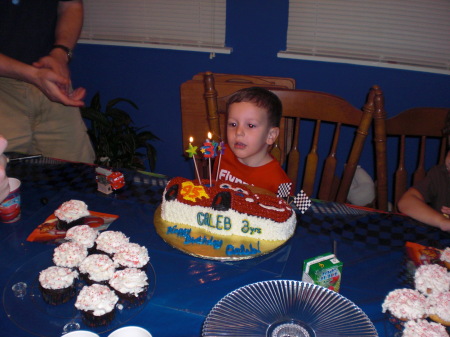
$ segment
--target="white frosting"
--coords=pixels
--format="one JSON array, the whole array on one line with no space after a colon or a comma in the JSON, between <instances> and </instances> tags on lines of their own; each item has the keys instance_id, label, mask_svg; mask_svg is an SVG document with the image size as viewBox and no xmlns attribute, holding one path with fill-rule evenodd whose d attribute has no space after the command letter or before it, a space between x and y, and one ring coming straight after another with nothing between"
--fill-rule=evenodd
<instances>
[{"instance_id":1,"label":"white frosting","mask_svg":"<svg viewBox=\"0 0 450 337\"><path fill-rule=\"evenodd\" d=\"M384 314L387 310L394 316L399 319L403 319L407 320L412 319L419 319L424 318L427 314L427 308L428 306L426 297L416 290L410 289L397 289L390 292L386 297L382 305L382 311Z\"/></svg>"},{"instance_id":2,"label":"white frosting","mask_svg":"<svg viewBox=\"0 0 450 337\"><path fill-rule=\"evenodd\" d=\"M444 261L445 262L450 262L450 247L446 247L448 248L445 248L443 252L441 253L440 260Z\"/></svg>"},{"instance_id":3,"label":"white frosting","mask_svg":"<svg viewBox=\"0 0 450 337\"><path fill-rule=\"evenodd\" d=\"M405 323L405 327L403 331L402 337L450 337L446 331L445 327L440 324L432 322L429 322L425 320L421 319L416 321L412 320Z\"/></svg>"},{"instance_id":4,"label":"white frosting","mask_svg":"<svg viewBox=\"0 0 450 337\"><path fill-rule=\"evenodd\" d=\"M52 266L40 272L39 277L39 281L41 286L46 289L62 289L70 287L74 284L74 280L78 277L78 272L64 267Z\"/></svg>"},{"instance_id":5,"label":"white frosting","mask_svg":"<svg viewBox=\"0 0 450 337\"><path fill-rule=\"evenodd\" d=\"M140 268L144 266L148 263L149 259L147 248L139 245L135 243L126 243L119 247L113 257L114 261L122 266L126 267L135 268Z\"/></svg>"},{"instance_id":6,"label":"white frosting","mask_svg":"<svg viewBox=\"0 0 450 337\"><path fill-rule=\"evenodd\" d=\"M114 273L116 268L116 264L107 255L103 254L94 254L86 257L81 263L79 267L79 271L84 274L88 274L90 280L97 282L107 281L112 277Z\"/></svg>"},{"instance_id":7,"label":"white frosting","mask_svg":"<svg viewBox=\"0 0 450 337\"><path fill-rule=\"evenodd\" d=\"M89 248L93 247L93 246L98 235L98 230L93 228L88 225L79 225L68 229L66 233L65 239L71 241L77 242Z\"/></svg>"},{"instance_id":8,"label":"white frosting","mask_svg":"<svg viewBox=\"0 0 450 337\"><path fill-rule=\"evenodd\" d=\"M75 303L75 307L80 310L87 311L93 311L93 315L97 316L101 316L112 311L118 301L118 296L107 286L98 284L94 284L90 286L84 286L80 292Z\"/></svg>"},{"instance_id":9,"label":"white frosting","mask_svg":"<svg viewBox=\"0 0 450 337\"><path fill-rule=\"evenodd\" d=\"M57 218L68 223L83 217L89 216L90 214L87 208L87 206L83 201L77 200L69 200L71 201L64 202L54 213Z\"/></svg>"},{"instance_id":10,"label":"white frosting","mask_svg":"<svg viewBox=\"0 0 450 337\"><path fill-rule=\"evenodd\" d=\"M125 234L121 232L117 231L105 231L100 234L95 241L97 245L97 249L105 252L109 254L112 254L116 252L117 248L124 244L129 242L129 238L125 236Z\"/></svg>"},{"instance_id":11,"label":"white frosting","mask_svg":"<svg viewBox=\"0 0 450 337\"><path fill-rule=\"evenodd\" d=\"M81 244L74 242L69 241L61 244L61 245L55 248L53 255L53 262L58 266L67 267L71 268L76 267L81 263L88 254L86 247Z\"/></svg>"},{"instance_id":12,"label":"white frosting","mask_svg":"<svg viewBox=\"0 0 450 337\"><path fill-rule=\"evenodd\" d=\"M445 267L435 264L430 264L428 265L422 265L418 267L415 273L415 288L421 292L425 294L435 294L443 292L450 290L450 275Z\"/></svg>"},{"instance_id":13,"label":"white frosting","mask_svg":"<svg viewBox=\"0 0 450 337\"><path fill-rule=\"evenodd\" d=\"M437 294L437 295L430 296L428 299L430 307L429 306L429 311L428 311L430 315L435 315L439 316L442 320L449 322L450 322L450 292L448 291L446 292Z\"/></svg>"},{"instance_id":14,"label":"white frosting","mask_svg":"<svg viewBox=\"0 0 450 337\"><path fill-rule=\"evenodd\" d=\"M279 240L286 240L290 238L295 230L296 220L296 215L294 211L289 219L283 223L276 222L268 218L264 218L241 213L231 209L225 212L215 210L211 207L199 206L192 206L175 201L169 201L163 200L161 207L161 216L163 220L169 221L174 223L188 225L199 228L216 235L234 235L272 241ZM231 220L231 229L225 230L223 224L216 223L212 226L204 225L199 225L197 217L198 213L207 213L211 215L211 219L217 222L217 218L223 221L226 215ZM245 224L249 223L251 228L259 228L260 232L256 231L246 230Z\"/></svg>"},{"instance_id":15,"label":"white frosting","mask_svg":"<svg viewBox=\"0 0 450 337\"><path fill-rule=\"evenodd\" d=\"M144 289L148 284L148 278L145 272L139 269L133 268L126 268L123 270L119 270L115 272L109 283L114 289L121 293L126 294L132 294L137 297Z\"/></svg>"}]
</instances>

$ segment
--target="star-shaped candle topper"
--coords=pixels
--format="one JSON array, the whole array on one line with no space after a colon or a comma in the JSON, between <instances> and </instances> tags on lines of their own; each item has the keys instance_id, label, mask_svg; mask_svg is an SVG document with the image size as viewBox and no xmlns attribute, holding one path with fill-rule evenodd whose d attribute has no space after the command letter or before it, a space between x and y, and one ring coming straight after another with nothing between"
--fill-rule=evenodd
<instances>
[{"instance_id":1,"label":"star-shaped candle topper","mask_svg":"<svg viewBox=\"0 0 450 337\"><path fill-rule=\"evenodd\" d=\"M225 143L222 141L221 140L217 147L217 154L222 155L223 155L226 147L225 148Z\"/></svg>"},{"instance_id":2,"label":"star-shaped candle topper","mask_svg":"<svg viewBox=\"0 0 450 337\"><path fill-rule=\"evenodd\" d=\"M185 152L188 153L189 157L190 158L191 158L197 154L197 150L198 148L197 146L193 146L190 142L188 148Z\"/></svg>"}]
</instances>

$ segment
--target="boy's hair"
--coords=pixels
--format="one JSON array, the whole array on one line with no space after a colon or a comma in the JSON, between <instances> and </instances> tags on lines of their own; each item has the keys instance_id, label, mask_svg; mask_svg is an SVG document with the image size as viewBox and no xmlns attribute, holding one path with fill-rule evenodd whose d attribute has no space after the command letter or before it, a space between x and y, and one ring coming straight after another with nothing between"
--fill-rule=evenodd
<instances>
[{"instance_id":1,"label":"boy's hair","mask_svg":"<svg viewBox=\"0 0 450 337\"><path fill-rule=\"evenodd\" d=\"M247 102L253 103L257 106L266 110L268 115L268 121L270 127L279 127L282 114L282 104L279 98L275 94L268 90L261 87L250 87L241 89L236 92L228 99L227 104L227 112L230 105L234 103Z\"/></svg>"}]
</instances>

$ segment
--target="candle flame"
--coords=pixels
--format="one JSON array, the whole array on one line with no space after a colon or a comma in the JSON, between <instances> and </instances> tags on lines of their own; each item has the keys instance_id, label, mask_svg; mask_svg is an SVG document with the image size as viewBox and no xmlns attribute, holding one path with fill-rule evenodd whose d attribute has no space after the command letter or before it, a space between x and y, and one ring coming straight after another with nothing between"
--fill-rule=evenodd
<instances>
[{"instance_id":1,"label":"candle flame","mask_svg":"<svg viewBox=\"0 0 450 337\"><path fill-rule=\"evenodd\" d=\"M212 137L212 136L211 132L208 132L208 139L211 139Z\"/></svg>"},{"instance_id":2,"label":"candle flame","mask_svg":"<svg viewBox=\"0 0 450 337\"><path fill-rule=\"evenodd\" d=\"M194 142L193 141L193 137L190 137L189 140L190 143Z\"/></svg>"}]
</instances>

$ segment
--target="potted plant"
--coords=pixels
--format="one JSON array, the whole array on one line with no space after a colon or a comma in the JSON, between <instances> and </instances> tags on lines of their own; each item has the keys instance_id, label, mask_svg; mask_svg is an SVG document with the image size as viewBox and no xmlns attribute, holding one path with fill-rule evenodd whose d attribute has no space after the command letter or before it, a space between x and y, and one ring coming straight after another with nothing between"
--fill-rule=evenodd
<instances>
[{"instance_id":1,"label":"potted plant","mask_svg":"<svg viewBox=\"0 0 450 337\"><path fill-rule=\"evenodd\" d=\"M96 164L112 168L125 168L145 170L144 157L148 160L149 167L152 172L155 168L157 151L151 142L160 139L151 132L135 126L129 114L116 106L120 103L127 103L138 111L138 106L130 100L122 98L116 98L107 102L105 110L103 112L100 101L100 94L96 93L92 99L89 106L81 108L82 117L88 120L88 133L93 144L96 155ZM143 149L145 153L139 152L138 149Z\"/></svg>"}]
</instances>

